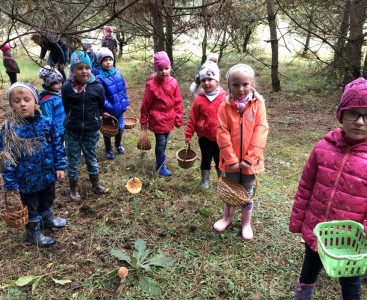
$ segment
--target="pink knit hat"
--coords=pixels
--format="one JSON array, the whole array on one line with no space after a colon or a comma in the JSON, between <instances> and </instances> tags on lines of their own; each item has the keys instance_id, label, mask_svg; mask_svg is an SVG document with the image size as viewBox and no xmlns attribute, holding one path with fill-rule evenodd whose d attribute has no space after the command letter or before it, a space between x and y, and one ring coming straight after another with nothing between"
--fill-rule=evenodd
<instances>
[{"instance_id":1,"label":"pink knit hat","mask_svg":"<svg viewBox=\"0 0 367 300\"><path fill-rule=\"evenodd\" d=\"M342 120L342 114L344 110L348 110L352 108L367 108L367 80L360 76L359 78L347 84L342 95L336 114L337 119L341 122Z\"/></svg>"},{"instance_id":2,"label":"pink knit hat","mask_svg":"<svg viewBox=\"0 0 367 300\"><path fill-rule=\"evenodd\" d=\"M155 71L158 67L164 66L162 67L168 66L172 65L171 64L170 60L166 52L164 51L160 51L162 52L158 52L154 53L153 58L154 56L154 63L153 65Z\"/></svg>"},{"instance_id":3,"label":"pink knit hat","mask_svg":"<svg viewBox=\"0 0 367 300\"><path fill-rule=\"evenodd\" d=\"M113 27L111 26L105 26L104 29L106 32L113 32Z\"/></svg>"},{"instance_id":4,"label":"pink knit hat","mask_svg":"<svg viewBox=\"0 0 367 300\"><path fill-rule=\"evenodd\" d=\"M8 52L11 48L11 47L8 43L6 44L1 47L1 51L4 53Z\"/></svg>"}]
</instances>

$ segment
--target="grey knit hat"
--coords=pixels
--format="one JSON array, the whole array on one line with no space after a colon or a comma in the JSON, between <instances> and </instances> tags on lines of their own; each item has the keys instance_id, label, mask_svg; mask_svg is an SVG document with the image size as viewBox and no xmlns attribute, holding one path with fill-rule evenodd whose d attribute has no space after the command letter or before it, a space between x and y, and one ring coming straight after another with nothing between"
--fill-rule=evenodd
<instances>
[{"instance_id":1,"label":"grey knit hat","mask_svg":"<svg viewBox=\"0 0 367 300\"><path fill-rule=\"evenodd\" d=\"M39 77L43 80L44 84L44 87L49 87L59 82L59 81L63 81L63 78L61 74L57 69L53 68L52 68L48 65L44 66L39 72Z\"/></svg>"},{"instance_id":2,"label":"grey knit hat","mask_svg":"<svg viewBox=\"0 0 367 300\"><path fill-rule=\"evenodd\" d=\"M114 59L113 53L106 47L103 47L99 50L98 50L96 54L98 63L99 63L100 66L102 61L105 57L109 57L113 59Z\"/></svg>"},{"instance_id":3,"label":"grey knit hat","mask_svg":"<svg viewBox=\"0 0 367 300\"><path fill-rule=\"evenodd\" d=\"M28 82L16 82L9 87L7 91L7 98L10 104L10 95L12 91L16 88L22 87L20 88L25 88L31 92L35 99L36 105L38 102L38 92L35 86Z\"/></svg>"}]
</instances>

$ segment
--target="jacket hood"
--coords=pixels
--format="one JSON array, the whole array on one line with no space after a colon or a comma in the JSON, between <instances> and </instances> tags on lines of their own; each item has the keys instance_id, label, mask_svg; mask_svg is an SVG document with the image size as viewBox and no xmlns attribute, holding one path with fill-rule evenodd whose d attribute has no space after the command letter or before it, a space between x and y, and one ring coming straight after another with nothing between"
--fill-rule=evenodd
<instances>
[{"instance_id":1,"label":"jacket hood","mask_svg":"<svg viewBox=\"0 0 367 300\"><path fill-rule=\"evenodd\" d=\"M337 147L350 147L350 145L346 142L345 137L344 139L345 134L342 128L337 128L327 133L324 138L327 141L333 144ZM367 143L360 143L353 146L354 151L360 151L367 152Z\"/></svg>"}]
</instances>

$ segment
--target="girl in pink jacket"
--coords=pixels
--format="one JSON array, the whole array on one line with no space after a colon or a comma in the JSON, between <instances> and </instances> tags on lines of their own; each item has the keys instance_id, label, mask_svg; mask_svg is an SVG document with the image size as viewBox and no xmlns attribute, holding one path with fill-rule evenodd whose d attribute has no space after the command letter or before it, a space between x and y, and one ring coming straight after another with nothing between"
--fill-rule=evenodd
<instances>
[{"instance_id":1,"label":"girl in pink jacket","mask_svg":"<svg viewBox=\"0 0 367 300\"><path fill-rule=\"evenodd\" d=\"M268 133L268 125L264 100L255 90L255 75L253 70L250 66L243 64L238 64L229 69L226 75L230 94L226 101L221 103L218 110L218 118L217 141L220 151L220 169L225 172L225 176L239 183L245 187L252 197L255 187L255 174L264 171L264 162L263 155ZM251 201L242 207L242 215L241 235L244 240L251 240L253 236L253 232L251 226L251 218L253 205ZM216 231L221 232L225 230L231 223L236 208L225 204L223 218L216 222L213 227Z\"/></svg>"},{"instance_id":2,"label":"girl in pink jacket","mask_svg":"<svg viewBox=\"0 0 367 300\"><path fill-rule=\"evenodd\" d=\"M352 220L363 224L366 232L367 226L367 81L362 77L353 81L346 86L336 113L338 119L342 126L330 132L320 141L315 146L304 168L299 184L292 209L289 228L292 233L301 233L305 243L305 257L300 276L297 281L294 300L300 299L307 300L312 299L318 274L323 267L317 252L317 243L316 238L313 234L313 230L318 223L335 220ZM339 279L341 286L343 299L353 300L361 298L360 276L356 277L343 277Z\"/></svg>"},{"instance_id":3,"label":"girl in pink jacket","mask_svg":"<svg viewBox=\"0 0 367 300\"><path fill-rule=\"evenodd\" d=\"M166 147L168 140L169 134L175 127L179 128L182 124L183 120L183 106L181 93L176 79L171 76L171 62L166 52L163 51L154 53L154 69L155 73L151 76L146 85L144 96L140 112L140 121L142 130L148 129L154 132L156 140L155 152L156 158L156 169L160 175L169 176L172 174L166 167Z\"/></svg>"},{"instance_id":4,"label":"girl in pink jacket","mask_svg":"<svg viewBox=\"0 0 367 300\"><path fill-rule=\"evenodd\" d=\"M199 72L199 79L203 92L199 92L192 105L185 131L185 140L188 145L191 141L192 137L197 132L201 154L201 189L209 189L209 177L212 159L214 159L216 169L219 177L221 172L219 168L219 148L216 139L218 123L217 115L219 106L225 99L227 94L219 85L220 73L217 64L210 62L206 62L202 66Z\"/></svg>"}]
</instances>

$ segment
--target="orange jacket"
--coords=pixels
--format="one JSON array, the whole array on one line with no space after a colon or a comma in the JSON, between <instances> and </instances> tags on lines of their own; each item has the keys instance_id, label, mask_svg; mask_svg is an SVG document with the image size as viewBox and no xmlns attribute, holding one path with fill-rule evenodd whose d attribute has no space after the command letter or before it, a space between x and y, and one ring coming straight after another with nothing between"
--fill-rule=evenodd
<instances>
[{"instance_id":1,"label":"orange jacket","mask_svg":"<svg viewBox=\"0 0 367 300\"><path fill-rule=\"evenodd\" d=\"M233 98L229 98L219 106L218 113L218 119L217 142L220 149L220 169L227 172L239 172L239 170L225 170L226 165L230 165L244 160L250 163L256 174L264 171L264 163L263 154L268 134L268 124L266 114L265 102L263 98L255 92L246 106L245 110L241 116L234 102ZM243 174L252 174L252 171L241 169ZM242 151L242 157L239 156Z\"/></svg>"}]
</instances>

